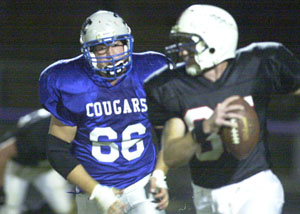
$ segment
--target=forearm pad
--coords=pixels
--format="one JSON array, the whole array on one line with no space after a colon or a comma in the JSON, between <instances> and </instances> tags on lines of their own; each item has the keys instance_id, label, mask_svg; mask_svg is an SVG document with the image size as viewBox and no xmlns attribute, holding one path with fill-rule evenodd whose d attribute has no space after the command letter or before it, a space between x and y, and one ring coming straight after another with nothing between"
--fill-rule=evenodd
<instances>
[{"instance_id":1,"label":"forearm pad","mask_svg":"<svg viewBox=\"0 0 300 214\"><path fill-rule=\"evenodd\" d=\"M47 156L51 166L61 175L65 178L67 178L68 174L78 165L81 163L72 155L70 151L71 147L71 143L69 143L58 138L50 134L48 135L47 144Z\"/></svg>"}]
</instances>

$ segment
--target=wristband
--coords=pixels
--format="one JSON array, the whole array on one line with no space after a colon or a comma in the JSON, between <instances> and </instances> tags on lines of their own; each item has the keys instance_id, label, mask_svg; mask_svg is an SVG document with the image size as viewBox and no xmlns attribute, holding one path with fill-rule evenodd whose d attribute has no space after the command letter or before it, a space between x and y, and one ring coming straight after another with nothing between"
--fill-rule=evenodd
<instances>
[{"instance_id":1,"label":"wristband","mask_svg":"<svg viewBox=\"0 0 300 214\"><path fill-rule=\"evenodd\" d=\"M159 189L160 188L168 189L166 181L165 182L166 176L165 177L164 172L161 170L157 169L158 170L154 170L152 174L152 177L156 178L156 185Z\"/></svg>"},{"instance_id":2,"label":"wristband","mask_svg":"<svg viewBox=\"0 0 300 214\"><path fill-rule=\"evenodd\" d=\"M203 128L203 121L205 120L199 120L194 123L195 126L193 130L192 131L192 136L195 142L199 143L200 144L201 144L205 142L207 138L210 134L208 134L204 133Z\"/></svg>"},{"instance_id":3,"label":"wristband","mask_svg":"<svg viewBox=\"0 0 300 214\"><path fill-rule=\"evenodd\" d=\"M112 188L98 184L94 187L94 188L89 200L93 200L95 199L97 203L103 210L105 214L107 213L107 211L112 204L117 200L117 198L112 189Z\"/></svg>"}]
</instances>

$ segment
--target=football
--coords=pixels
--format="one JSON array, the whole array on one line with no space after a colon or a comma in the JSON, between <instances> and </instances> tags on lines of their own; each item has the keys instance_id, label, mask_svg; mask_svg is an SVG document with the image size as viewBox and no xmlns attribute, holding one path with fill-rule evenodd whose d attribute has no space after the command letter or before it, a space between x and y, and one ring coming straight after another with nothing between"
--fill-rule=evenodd
<instances>
[{"instance_id":1,"label":"football","mask_svg":"<svg viewBox=\"0 0 300 214\"><path fill-rule=\"evenodd\" d=\"M253 151L258 141L259 137L259 131L260 129L259 124L258 117L253 107L252 107L242 98L241 98L231 103L232 104L239 104L244 106L244 109L236 112L244 117L241 119L231 119L231 122L239 124L237 128L223 127L220 130L220 136L223 143L227 151L233 155L236 158L240 160L247 158L249 154Z\"/></svg>"}]
</instances>

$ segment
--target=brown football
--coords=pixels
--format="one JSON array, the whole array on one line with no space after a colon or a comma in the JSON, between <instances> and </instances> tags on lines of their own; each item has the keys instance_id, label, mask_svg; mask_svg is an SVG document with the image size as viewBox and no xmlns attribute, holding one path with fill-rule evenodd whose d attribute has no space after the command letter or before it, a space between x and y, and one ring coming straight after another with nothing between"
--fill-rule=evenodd
<instances>
[{"instance_id":1,"label":"brown football","mask_svg":"<svg viewBox=\"0 0 300 214\"><path fill-rule=\"evenodd\" d=\"M237 111L239 114L243 116L243 119L231 119L232 122L236 122L238 124L238 128L221 127L220 132L220 136L228 152L229 152L235 157L240 160L247 158L249 154L253 151L258 141L259 137L259 131L260 129L259 124L258 117L253 107L252 107L242 98L241 98L231 103L232 104L239 104L244 106L244 110Z\"/></svg>"}]
</instances>

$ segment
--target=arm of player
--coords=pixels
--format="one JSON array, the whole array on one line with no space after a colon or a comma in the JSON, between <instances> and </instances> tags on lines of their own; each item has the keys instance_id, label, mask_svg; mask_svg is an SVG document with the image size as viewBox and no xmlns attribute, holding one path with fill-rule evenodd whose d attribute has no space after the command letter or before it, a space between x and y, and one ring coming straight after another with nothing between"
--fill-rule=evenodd
<instances>
[{"instance_id":1,"label":"arm of player","mask_svg":"<svg viewBox=\"0 0 300 214\"><path fill-rule=\"evenodd\" d=\"M195 153L196 152L201 152L201 144L205 136L218 131L221 126L235 127L237 125L230 122L230 118L235 118L242 119L242 116L233 112L244 108L240 105L230 105L230 103L240 98L237 96L232 96L222 101L224 102L218 104L212 116L208 119L203 121L202 125L196 128L191 132L190 131L186 132L185 127L184 121L179 118L173 118L167 121L164 128L162 136L163 151L163 155L165 163L170 167L174 167L183 165L188 163L188 162Z\"/></svg>"},{"instance_id":2,"label":"arm of player","mask_svg":"<svg viewBox=\"0 0 300 214\"><path fill-rule=\"evenodd\" d=\"M152 174L150 181L150 191L154 196L154 198L158 200L157 208L160 210L165 209L168 207L169 201L168 189L166 181L166 175L168 171L168 167L164 162L163 157L163 153L161 150L158 155L157 162L155 169Z\"/></svg>"},{"instance_id":3,"label":"arm of player","mask_svg":"<svg viewBox=\"0 0 300 214\"><path fill-rule=\"evenodd\" d=\"M64 172L60 172L60 175L61 174L65 177L71 182L76 185L89 194L92 194L92 192L95 187L98 183L93 179L90 177L81 164L77 161L77 162L73 164L73 169L71 168L67 170L69 171ZM76 125L75 127L68 126L62 123L56 118L52 115L49 130L49 134L63 141L61 144L66 143L72 144L71 143L75 136L77 129ZM49 151L49 147L51 146L48 146L48 153ZM48 142L48 144L49 144L53 142ZM48 154L48 159L49 157L49 152ZM53 166L55 163L51 165Z\"/></svg>"},{"instance_id":4,"label":"arm of player","mask_svg":"<svg viewBox=\"0 0 300 214\"><path fill-rule=\"evenodd\" d=\"M201 150L199 143L195 142L192 136L191 132L185 133L186 128L184 122L179 118L170 118L166 123L163 130L162 137L162 142L163 158L168 167L174 167L181 166L187 164L190 159L195 153L196 151Z\"/></svg>"},{"instance_id":5,"label":"arm of player","mask_svg":"<svg viewBox=\"0 0 300 214\"><path fill-rule=\"evenodd\" d=\"M4 177L5 169L7 161L11 159L12 157L16 157L17 156L16 137L13 137L13 136L6 139L4 139L4 140L0 142L0 188L3 187L4 181Z\"/></svg>"},{"instance_id":6,"label":"arm of player","mask_svg":"<svg viewBox=\"0 0 300 214\"><path fill-rule=\"evenodd\" d=\"M4 204L5 202L4 183L4 178L5 168L8 160L9 160L13 157L17 156L16 139L16 138L12 136L12 137L1 139L0 146L0 206Z\"/></svg>"},{"instance_id":7,"label":"arm of player","mask_svg":"<svg viewBox=\"0 0 300 214\"><path fill-rule=\"evenodd\" d=\"M118 200L116 196L117 194L121 194L121 191L101 185L95 180L91 177L77 159L71 155L68 151L70 148L70 144L73 140L77 131L77 127L73 127L65 125L59 121L59 120L52 116L50 124L49 132L50 136L55 136L50 138L50 140L56 141L56 145L53 146L53 142L48 142L48 148L47 150L48 158L52 166L63 176L69 181L80 188L82 190L90 195L91 195L90 200L95 199L100 207L108 214L121 214L126 209L125 204ZM61 144L61 147L58 145Z\"/></svg>"}]
</instances>

